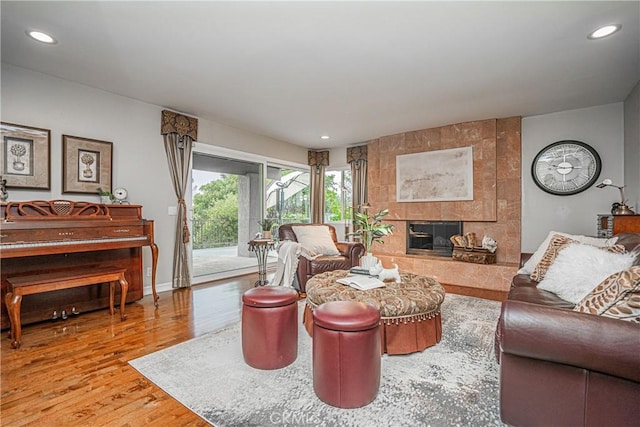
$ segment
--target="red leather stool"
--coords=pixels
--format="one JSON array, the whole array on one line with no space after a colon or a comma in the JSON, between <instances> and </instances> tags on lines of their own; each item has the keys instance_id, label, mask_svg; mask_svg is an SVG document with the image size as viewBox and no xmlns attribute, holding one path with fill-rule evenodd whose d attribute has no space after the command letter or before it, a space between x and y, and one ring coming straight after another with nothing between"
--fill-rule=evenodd
<instances>
[{"instance_id":1,"label":"red leather stool","mask_svg":"<svg viewBox=\"0 0 640 427\"><path fill-rule=\"evenodd\" d=\"M341 408L355 408L363 406L374 400L379 390L381 361L381 341L379 329L380 314L378 310L368 304L351 301L335 301L322 304L313 311L313 378L314 390L318 398L329 405Z\"/></svg>"},{"instance_id":2,"label":"red leather stool","mask_svg":"<svg viewBox=\"0 0 640 427\"><path fill-rule=\"evenodd\" d=\"M292 288L276 286L266 286L250 289L243 294L242 321L242 344L243 356L246 363L254 368L268 370L282 368L292 363L297 356L298 322L298 292Z\"/></svg>"}]
</instances>

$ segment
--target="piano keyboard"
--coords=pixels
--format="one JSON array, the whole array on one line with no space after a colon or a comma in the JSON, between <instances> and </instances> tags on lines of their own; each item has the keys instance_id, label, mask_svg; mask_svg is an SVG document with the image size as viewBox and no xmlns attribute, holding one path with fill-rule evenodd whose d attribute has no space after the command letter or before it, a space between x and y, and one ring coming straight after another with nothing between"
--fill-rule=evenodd
<instances>
[{"instance_id":1,"label":"piano keyboard","mask_svg":"<svg viewBox=\"0 0 640 427\"><path fill-rule=\"evenodd\" d=\"M0 249L6 250L9 249L28 248L37 247L60 246L69 245L90 244L99 243L120 242L129 241L143 241L148 240L148 236L144 235L144 236L123 237L113 238L104 238L81 240L46 241L40 242L0 242Z\"/></svg>"}]
</instances>

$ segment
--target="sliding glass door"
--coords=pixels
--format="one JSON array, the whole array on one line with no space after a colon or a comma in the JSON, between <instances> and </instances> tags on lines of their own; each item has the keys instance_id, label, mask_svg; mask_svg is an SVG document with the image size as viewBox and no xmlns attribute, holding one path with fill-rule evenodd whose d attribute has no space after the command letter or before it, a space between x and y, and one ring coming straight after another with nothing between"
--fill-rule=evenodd
<instances>
[{"instance_id":1,"label":"sliding glass door","mask_svg":"<svg viewBox=\"0 0 640 427\"><path fill-rule=\"evenodd\" d=\"M273 219L276 224L299 223L310 223L309 196L309 171L301 169L269 164L268 169L265 192L265 200L267 217Z\"/></svg>"},{"instance_id":2,"label":"sliding glass door","mask_svg":"<svg viewBox=\"0 0 640 427\"><path fill-rule=\"evenodd\" d=\"M247 242L252 239L259 230L258 222L261 218L263 209L263 163L242 160L194 152L192 172L192 277L197 278L208 276L228 276L234 273L241 273L247 269L256 269L256 255L249 251Z\"/></svg>"},{"instance_id":3,"label":"sliding glass door","mask_svg":"<svg viewBox=\"0 0 640 427\"><path fill-rule=\"evenodd\" d=\"M271 232L276 239L279 224L310 222L309 195L309 169L300 165L281 164L262 157L210 146L196 144L193 154L191 199L192 263L192 273L194 284L248 273L257 271L257 260L255 254L249 250L248 242L256 237L261 230L259 223L264 219L271 219L274 225ZM267 263L274 267L277 260L276 250L270 252Z\"/></svg>"}]
</instances>

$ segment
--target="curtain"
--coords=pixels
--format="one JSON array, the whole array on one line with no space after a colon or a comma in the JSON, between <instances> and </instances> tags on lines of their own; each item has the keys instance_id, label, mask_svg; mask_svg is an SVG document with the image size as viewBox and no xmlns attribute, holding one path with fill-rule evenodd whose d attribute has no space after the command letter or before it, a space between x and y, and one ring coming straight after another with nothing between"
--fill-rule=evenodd
<instances>
[{"instance_id":1,"label":"curtain","mask_svg":"<svg viewBox=\"0 0 640 427\"><path fill-rule=\"evenodd\" d=\"M347 148L347 161L350 165L351 169L352 185L352 207L354 211L361 211L361 207L367 204L368 200L367 193L367 157L368 151L366 145L361 146L351 147Z\"/></svg>"},{"instance_id":2,"label":"curtain","mask_svg":"<svg viewBox=\"0 0 640 427\"><path fill-rule=\"evenodd\" d=\"M308 163L310 166L310 199L311 223L316 223L320 224L324 223L324 211L325 193L324 189L325 185L325 167L329 165L329 151L308 151Z\"/></svg>"},{"instance_id":3,"label":"curtain","mask_svg":"<svg viewBox=\"0 0 640 427\"><path fill-rule=\"evenodd\" d=\"M191 277L189 269L188 250L188 244L190 240L190 233L187 214L187 207L184 198L187 189L192 151L193 141L197 139L197 119L169 111L165 109L162 113L162 122L161 133L164 139L164 143L169 169L178 206L176 222L175 239L173 257L172 284L173 288L189 287L191 283Z\"/></svg>"}]
</instances>

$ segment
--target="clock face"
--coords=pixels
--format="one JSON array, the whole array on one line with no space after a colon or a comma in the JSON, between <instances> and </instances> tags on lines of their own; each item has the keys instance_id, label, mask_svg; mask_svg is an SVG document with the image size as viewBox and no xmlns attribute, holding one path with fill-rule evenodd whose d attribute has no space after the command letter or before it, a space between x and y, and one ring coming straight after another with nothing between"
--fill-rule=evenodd
<instances>
[{"instance_id":1,"label":"clock face","mask_svg":"<svg viewBox=\"0 0 640 427\"><path fill-rule=\"evenodd\" d=\"M122 188L118 188L113 191L113 193L114 197L118 200L121 201L126 199L128 194L126 189Z\"/></svg>"},{"instance_id":2,"label":"clock face","mask_svg":"<svg viewBox=\"0 0 640 427\"><path fill-rule=\"evenodd\" d=\"M570 195L580 193L594 184L597 180L601 170L601 160L597 152L590 146L582 142L569 140L552 143L540 151L534 159L532 166L532 174L534 181L542 190L555 195Z\"/></svg>"}]
</instances>

